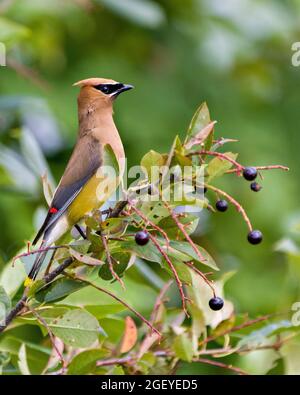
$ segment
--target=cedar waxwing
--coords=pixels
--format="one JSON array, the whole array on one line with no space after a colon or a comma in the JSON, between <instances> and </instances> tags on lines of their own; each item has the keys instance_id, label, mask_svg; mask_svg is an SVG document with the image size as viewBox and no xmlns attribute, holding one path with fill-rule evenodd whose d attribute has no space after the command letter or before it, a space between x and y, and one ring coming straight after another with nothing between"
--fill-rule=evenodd
<instances>
[{"instance_id":1,"label":"cedar waxwing","mask_svg":"<svg viewBox=\"0 0 300 395\"><path fill-rule=\"evenodd\" d=\"M34 246L42 236L41 249L48 247L59 239L73 226L92 210L100 207L117 188L123 175L125 164L125 155L121 139L113 119L113 102L120 93L132 89L132 85L122 84L110 79L90 78L78 82L73 85L81 87L78 99L78 110L79 130L77 142L64 173L55 192L45 220L33 241ZM104 177L101 173L101 169L109 164L105 162L105 151L108 147L112 152L119 165L118 174L109 187L104 188L100 194L98 189ZM32 280L36 278L47 252L41 252L37 255L24 286L31 284Z\"/></svg>"}]
</instances>

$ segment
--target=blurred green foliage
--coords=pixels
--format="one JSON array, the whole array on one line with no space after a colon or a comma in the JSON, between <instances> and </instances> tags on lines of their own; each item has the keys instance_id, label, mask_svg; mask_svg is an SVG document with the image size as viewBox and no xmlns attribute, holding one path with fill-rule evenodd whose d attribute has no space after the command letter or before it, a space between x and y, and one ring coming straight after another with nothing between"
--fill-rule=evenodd
<instances>
[{"instance_id":1,"label":"blurred green foliage","mask_svg":"<svg viewBox=\"0 0 300 395\"><path fill-rule=\"evenodd\" d=\"M25 130L35 136L47 156L48 163L57 181L62 173L76 137L77 126L76 89L71 86L75 81L92 76L108 77L135 85L136 89L132 94L120 99L116 105L115 118L121 134L130 166L137 163L148 150L166 151L177 133L183 136L188 122L199 103L204 100L208 102L212 117L217 120L216 133L221 136L239 139L239 161L246 165L262 165L270 163L282 163L292 168L289 174L274 171L265 174L262 191L257 194L251 193L248 183L229 175L219 185L242 202L255 226L264 232L264 243L256 247L250 246L246 240L247 228L232 207L226 215L214 214L204 218L203 232L199 241L216 259L223 271L237 270L237 274L226 284L226 292L238 311L248 311L252 314L289 310L293 302L299 299L299 269L291 275L289 262L279 253L273 251L274 243L290 231L291 221L299 216L299 193L300 161L298 152L300 139L298 130L300 93L299 89L300 69L291 65L291 45L300 38L300 3L296 0L285 1L231 0L222 1L214 0L125 0L71 0L62 2L58 0L3 0L0 4L0 41L5 42L7 53L7 67L1 67L0 134L0 181L1 261L5 264L24 244L25 240L31 239L36 227L37 207L44 204L42 189L37 173L45 164L30 161L34 155L26 154L26 143L20 138ZM16 182L13 171L15 163L23 169L23 177Z\"/></svg>"}]
</instances>

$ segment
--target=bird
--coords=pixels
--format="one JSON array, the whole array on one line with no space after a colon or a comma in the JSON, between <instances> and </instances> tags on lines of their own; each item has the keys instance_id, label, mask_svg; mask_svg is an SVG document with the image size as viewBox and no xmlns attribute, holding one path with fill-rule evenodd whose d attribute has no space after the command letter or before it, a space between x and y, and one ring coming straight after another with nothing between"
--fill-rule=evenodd
<instances>
[{"instance_id":1,"label":"bird","mask_svg":"<svg viewBox=\"0 0 300 395\"><path fill-rule=\"evenodd\" d=\"M34 262L26 279L24 285L29 287L37 277L47 253L47 248L56 242L62 237L87 214L103 205L117 188L122 178L125 167L125 154L121 138L113 119L113 103L120 94L133 88L133 85L121 83L111 79L99 78L89 78L76 82L73 86L79 87L80 91L77 99L78 107L78 120L79 128L77 141L68 163L55 191L48 211L44 221L32 243L34 246L42 237L42 241ZM118 173L113 177L104 174L104 169L114 161L118 168Z\"/></svg>"}]
</instances>

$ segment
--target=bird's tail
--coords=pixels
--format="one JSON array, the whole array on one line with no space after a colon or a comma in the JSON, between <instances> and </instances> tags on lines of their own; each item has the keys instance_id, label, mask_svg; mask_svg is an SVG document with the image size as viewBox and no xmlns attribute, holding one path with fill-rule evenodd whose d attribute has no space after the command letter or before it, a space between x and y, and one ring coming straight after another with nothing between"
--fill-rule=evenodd
<instances>
[{"instance_id":1,"label":"bird's tail","mask_svg":"<svg viewBox=\"0 0 300 395\"><path fill-rule=\"evenodd\" d=\"M42 251L38 253L31 269L24 283L25 288L26 287L31 285L32 283L36 278L40 270L48 251ZM47 247L47 243L44 241L43 241L40 246L40 250L42 250Z\"/></svg>"}]
</instances>

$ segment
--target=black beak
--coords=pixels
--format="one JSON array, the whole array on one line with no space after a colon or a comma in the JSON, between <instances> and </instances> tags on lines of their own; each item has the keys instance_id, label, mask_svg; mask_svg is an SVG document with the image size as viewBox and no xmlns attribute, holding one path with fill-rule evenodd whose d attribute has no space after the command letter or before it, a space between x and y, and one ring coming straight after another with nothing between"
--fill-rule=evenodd
<instances>
[{"instance_id":1,"label":"black beak","mask_svg":"<svg viewBox=\"0 0 300 395\"><path fill-rule=\"evenodd\" d=\"M118 95L123 92L130 90L134 88L134 86L129 84L119 84L121 85L119 89L117 90L116 94Z\"/></svg>"}]
</instances>

